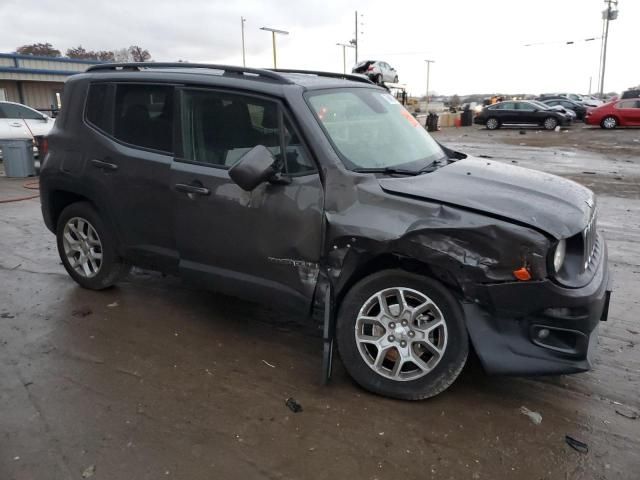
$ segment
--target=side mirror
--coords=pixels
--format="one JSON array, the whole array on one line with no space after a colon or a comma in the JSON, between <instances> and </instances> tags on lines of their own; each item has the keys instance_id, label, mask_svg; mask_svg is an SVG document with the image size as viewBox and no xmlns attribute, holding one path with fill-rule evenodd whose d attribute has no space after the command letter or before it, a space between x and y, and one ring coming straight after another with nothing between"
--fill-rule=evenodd
<instances>
[{"instance_id":1,"label":"side mirror","mask_svg":"<svg viewBox=\"0 0 640 480\"><path fill-rule=\"evenodd\" d=\"M257 145L250 150L236 161L230 168L228 172L231 179L241 188L246 191L252 191L259 185L271 179L278 173L275 164L276 160L270 151L264 145Z\"/></svg>"}]
</instances>

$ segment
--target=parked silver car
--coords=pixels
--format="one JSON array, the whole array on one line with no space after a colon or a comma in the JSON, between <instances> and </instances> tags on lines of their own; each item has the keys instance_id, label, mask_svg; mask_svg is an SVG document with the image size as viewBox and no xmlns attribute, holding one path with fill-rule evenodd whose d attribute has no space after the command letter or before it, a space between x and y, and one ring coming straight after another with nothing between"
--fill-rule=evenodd
<instances>
[{"instance_id":1,"label":"parked silver car","mask_svg":"<svg viewBox=\"0 0 640 480\"><path fill-rule=\"evenodd\" d=\"M398 75L396 70L387 63L383 61L369 60L365 60L356 64L352 69L352 73L364 74L371 80L377 84L388 83L398 83Z\"/></svg>"}]
</instances>

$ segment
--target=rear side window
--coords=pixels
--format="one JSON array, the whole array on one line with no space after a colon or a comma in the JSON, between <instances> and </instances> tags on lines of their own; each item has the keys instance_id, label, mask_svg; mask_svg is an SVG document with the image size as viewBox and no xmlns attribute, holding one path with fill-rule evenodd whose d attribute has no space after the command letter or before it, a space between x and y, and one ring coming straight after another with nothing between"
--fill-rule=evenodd
<instances>
[{"instance_id":1,"label":"rear side window","mask_svg":"<svg viewBox=\"0 0 640 480\"><path fill-rule=\"evenodd\" d=\"M169 86L142 84L118 84L116 88L114 116L114 129L113 134L115 138L131 145L167 152L173 152L173 87Z\"/></svg>"},{"instance_id":2,"label":"rear side window","mask_svg":"<svg viewBox=\"0 0 640 480\"><path fill-rule=\"evenodd\" d=\"M108 84L90 84L86 105L86 118L89 123L98 128L108 133L111 133L111 126L109 116L110 109L107 102L108 90Z\"/></svg>"},{"instance_id":3,"label":"rear side window","mask_svg":"<svg viewBox=\"0 0 640 480\"><path fill-rule=\"evenodd\" d=\"M268 148L276 159L282 160L282 142L286 151L285 173L302 174L315 171L315 166L310 160L295 131L285 117L280 123L281 112L277 103L259 98L235 94L197 90L185 90L182 96L182 147L184 160L215 166L228 168L255 146L262 145Z\"/></svg>"},{"instance_id":4,"label":"rear side window","mask_svg":"<svg viewBox=\"0 0 640 480\"><path fill-rule=\"evenodd\" d=\"M3 118L16 119L39 120L43 118L41 114L23 106L10 103L5 103L0 105L0 109L3 113Z\"/></svg>"}]
</instances>

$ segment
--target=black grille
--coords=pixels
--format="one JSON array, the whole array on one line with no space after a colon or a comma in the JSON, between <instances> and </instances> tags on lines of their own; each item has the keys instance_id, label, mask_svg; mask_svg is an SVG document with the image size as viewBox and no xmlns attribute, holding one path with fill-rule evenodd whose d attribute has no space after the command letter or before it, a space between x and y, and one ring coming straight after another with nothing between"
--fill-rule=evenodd
<instances>
[{"instance_id":1,"label":"black grille","mask_svg":"<svg viewBox=\"0 0 640 480\"><path fill-rule=\"evenodd\" d=\"M583 254L583 269L586 270L592 260L596 246L597 232L597 213L594 208L592 216L588 224L582 232L584 249Z\"/></svg>"}]
</instances>

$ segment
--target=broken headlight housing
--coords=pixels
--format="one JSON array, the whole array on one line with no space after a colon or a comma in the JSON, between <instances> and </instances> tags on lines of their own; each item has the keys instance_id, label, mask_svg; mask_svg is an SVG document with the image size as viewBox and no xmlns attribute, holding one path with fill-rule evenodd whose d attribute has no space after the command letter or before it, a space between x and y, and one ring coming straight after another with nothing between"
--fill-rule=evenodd
<instances>
[{"instance_id":1,"label":"broken headlight housing","mask_svg":"<svg viewBox=\"0 0 640 480\"><path fill-rule=\"evenodd\" d=\"M553 265L555 273L557 273L561 270L565 260L566 254L566 239L561 239L557 244L554 251L553 260Z\"/></svg>"}]
</instances>

